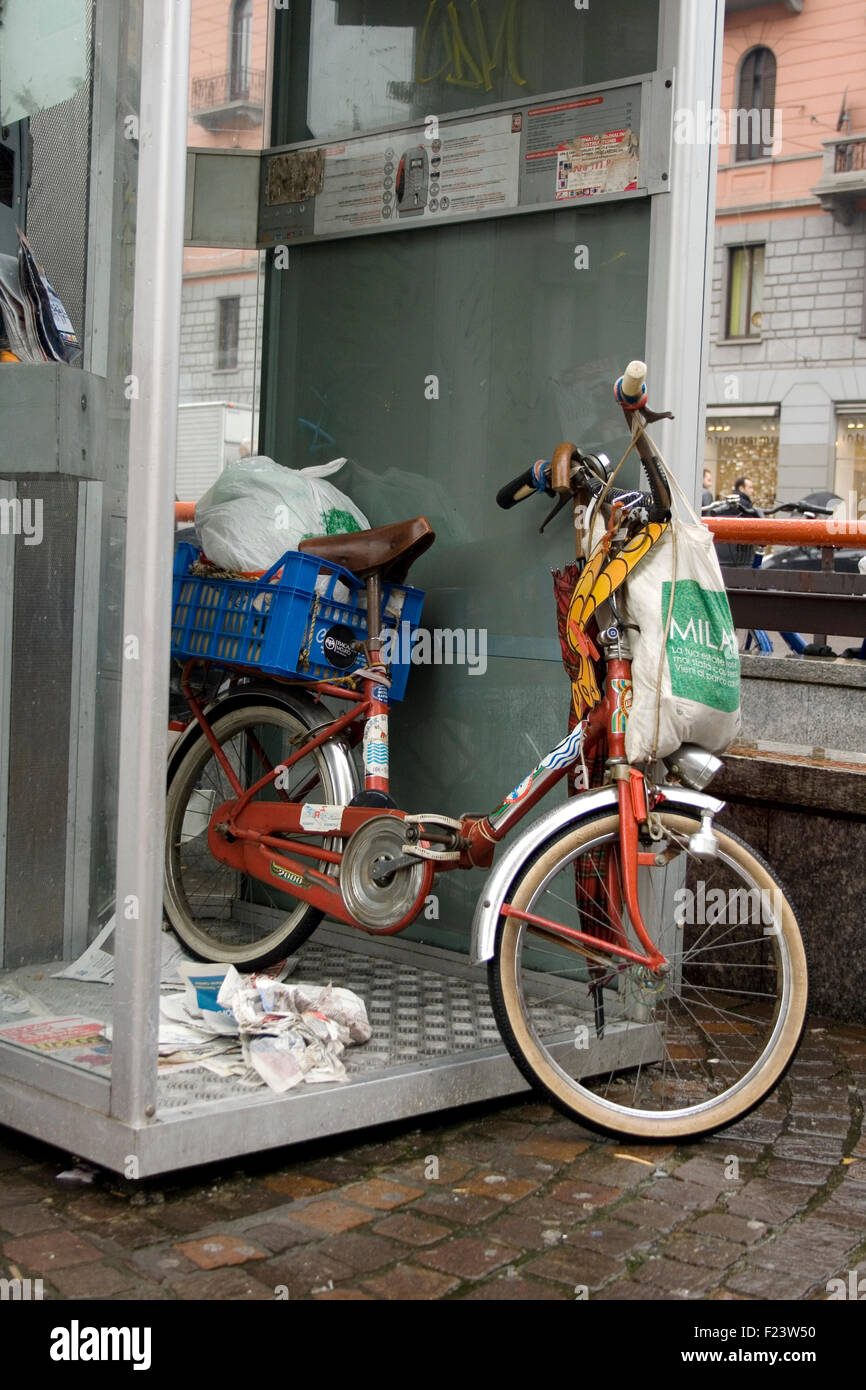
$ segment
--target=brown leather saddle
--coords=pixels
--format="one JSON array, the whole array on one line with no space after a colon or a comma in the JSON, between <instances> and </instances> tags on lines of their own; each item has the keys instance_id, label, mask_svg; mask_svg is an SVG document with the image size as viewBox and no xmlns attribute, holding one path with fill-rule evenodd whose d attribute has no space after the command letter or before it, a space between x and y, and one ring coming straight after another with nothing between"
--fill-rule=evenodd
<instances>
[{"instance_id":1,"label":"brown leather saddle","mask_svg":"<svg viewBox=\"0 0 866 1390\"><path fill-rule=\"evenodd\" d=\"M425 517L417 517L411 520L367 530L310 538L300 542L298 550L344 567L363 580L379 571L383 581L401 584L405 582L409 570L414 561L430 547L436 534Z\"/></svg>"}]
</instances>

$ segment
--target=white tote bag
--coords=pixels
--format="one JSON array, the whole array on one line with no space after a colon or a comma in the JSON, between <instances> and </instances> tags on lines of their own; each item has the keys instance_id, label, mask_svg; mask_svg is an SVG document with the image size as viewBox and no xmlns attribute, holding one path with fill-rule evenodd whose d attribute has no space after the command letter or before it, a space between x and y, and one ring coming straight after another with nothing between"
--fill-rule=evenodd
<instances>
[{"instance_id":1,"label":"white tote bag","mask_svg":"<svg viewBox=\"0 0 866 1390\"><path fill-rule=\"evenodd\" d=\"M724 751L740 730L740 664L735 631L711 532L698 519L675 480L670 479L682 502L665 533L635 567L624 587L623 612L628 621L638 624L640 632L631 631L633 699L626 732L626 754L630 762L645 762L668 756L688 741L715 753Z\"/></svg>"}]
</instances>

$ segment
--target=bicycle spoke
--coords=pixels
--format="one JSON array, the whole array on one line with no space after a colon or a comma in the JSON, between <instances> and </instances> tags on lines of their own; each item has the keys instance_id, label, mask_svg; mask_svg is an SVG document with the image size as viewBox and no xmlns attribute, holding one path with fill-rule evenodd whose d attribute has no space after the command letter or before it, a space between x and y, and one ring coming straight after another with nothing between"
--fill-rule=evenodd
<instances>
[{"instance_id":1,"label":"bicycle spoke","mask_svg":"<svg viewBox=\"0 0 866 1390\"><path fill-rule=\"evenodd\" d=\"M207 825L217 807L236 798L227 768L242 789L252 787L281 766L310 735L293 715L277 710L257 710L251 719L243 708L220 721L225 733L219 738L222 761L203 739L189 754L183 783L169 802L174 817L173 828L167 825L167 909L175 927L192 932L190 944L206 953L208 942L216 948L256 954L269 942L289 938L294 924L319 920L309 905L278 887L215 859L210 850ZM277 787L272 777L255 792L253 804L276 806L309 798L326 803L331 799L323 779L324 755L315 751L302 757L289 771L286 787ZM327 836L304 837L312 847L327 844ZM331 867L323 861L308 860L327 873Z\"/></svg>"},{"instance_id":2,"label":"bicycle spoke","mask_svg":"<svg viewBox=\"0 0 866 1390\"><path fill-rule=\"evenodd\" d=\"M569 1061L561 1043L582 1019L593 1037L592 1006L574 993L576 952L532 932L530 923L517 928L513 917L502 929L508 937L509 970L519 982L520 1015L509 1012L527 1030L519 1052L532 1060L534 1074L547 1076L554 1096L593 1096L620 1124L622 1116L688 1115L708 1107L730 1103L768 1055L781 1009L785 949L781 936L783 921L776 910L777 932L757 931L761 884L732 854L721 853L709 863L688 853L688 837L676 827L665 826L665 841L686 851L662 865L638 866L638 897L645 926L668 959L667 974L612 958L609 973L590 965L590 989L603 989L611 1004L606 1018L620 1027L596 1037L586 1060ZM519 888L511 897L515 907L603 940L613 930L619 943L623 937L616 926L623 897L617 838L608 830L597 837L576 830L562 833L578 847L555 860L549 848L523 881L537 883L529 896ZM695 893L696 873L701 895L689 910L698 921L679 920L680 888ZM629 945L640 949L631 918L623 905L621 924ZM604 1052L611 1039L615 1060L604 1065ZM732 839L718 831L721 844ZM573 1108L582 1115L579 1098Z\"/></svg>"}]
</instances>

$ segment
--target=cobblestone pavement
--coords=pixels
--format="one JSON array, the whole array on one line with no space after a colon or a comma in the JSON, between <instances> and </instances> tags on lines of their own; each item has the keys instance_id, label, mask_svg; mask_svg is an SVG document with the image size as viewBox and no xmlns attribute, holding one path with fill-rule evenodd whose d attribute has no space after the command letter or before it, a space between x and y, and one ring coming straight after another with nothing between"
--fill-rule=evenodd
<instances>
[{"instance_id":1,"label":"cobblestone pavement","mask_svg":"<svg viewBox=\"0 0 866 1390\"><path fill-rule=\"evenodd\" d=\"M42 1278L45 1298L132 1300L438 1300L565 1300L586 1296L593 1300L825 1300L829 1279L866 1276L866 1135L862 1129L866 1082L866 1030L811 1019L796 1063L775 1095L755 1113L725 1133L691 1145L648 1148L601 1138L581 1129L535 1098L485 1106L319 1142L134 1184L100 1171L93 1186L71 1186L56 1179L69 1155L0 1128L0 1276Z\"/></svg>"}]
</instances>

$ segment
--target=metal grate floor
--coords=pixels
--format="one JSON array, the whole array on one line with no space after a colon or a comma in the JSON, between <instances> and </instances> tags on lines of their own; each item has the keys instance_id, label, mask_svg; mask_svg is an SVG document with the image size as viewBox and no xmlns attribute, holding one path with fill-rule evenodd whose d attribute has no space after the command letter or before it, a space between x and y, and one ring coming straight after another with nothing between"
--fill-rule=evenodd
<instances>
[{"instance_id":1,"label":"metal grate floor","mask_svg":"<svg viewBox=\"0 0 866 1390\"><path fill-rule=\"evenodd\" d=\"M346 1082L300 1086L283 1095L199 1068L159 1074L157 1113L149 1126L133 1126L110 1111L106 1058L100 1060L98 1077L16 1045L0 1045L0 1097L6 1123L124 1174L135 1157L139 1178L201 1162L204 1154L217 1160L518 1093L529 1089L501 1042L489 1003L485 970L457 953L394 938L378 939L336 924L324 924L299 952L299 964L291 979L348 987L364 998L373 1032L369 1044L345 1050ZM115 993L110 985L51 979L55 964L0 973L0 1023L36 1021L40 1014L81 1014L110 1023ZM575 1052L574 1018L585 1016L586 987L575 986L570 1005L549 999L548 1021L570 1070L577 1063L584 1073L630 1067L651 1059L656 1038L643 1026L616 1020L585 1051Z\"/></svg>"},{"instance_id":2,"label":"metal grate floor","mask_svg":"<svg viewBox=\"0 0 866 1390\"><path fill-rule=\"evenodd\" d=\"M343 1058L350 1083L387 1070L500 1047L502 1042L490 1006L485 970L470 967L463 956L407 942L373 941L355 932L325 925L298 952L299 964L291 979L350 988L365 1001L373 1036L366 1045L348 1048ZM28 966L0 974L0 979L34 996L49 1014L82 1014L107 1023L112 1022L114 989L109 985L50 977L59 965ZM263 1087L250 1087L199 1068L164 1074L159 1077L159 1113L218 1102L230 1097L266 1098L271 1094ZM0 991L0 1023L26 1021L28 1014L3 1012L3 995ZM563 1027L573 1027L573 1014L563 1013ZM301 1086L295 1096L323 1088Z\"/></svg>"},{"instance_id":3,"label":"metal grate floor","mask_svg":"<svg viewBox=\"0 0 866 1390\"><path fill-rule=\"evenodd\" d=\"M470 969L458 958L459 975L413 964L406 957L407 943L378 944L379 951L370 952L364 939L354 932L351 945L335 940L340 932L323 928L298 951L299 966L290 979L349 988L364 999L373 1035L366 1045L348 1048L343 1056L349 1083L401 1065L440 1060L452 1054L502 1046L491 1010L484 972L467 979L462 973ZM229 1095L268 1095L262 1088L252 1089L210 1074L201 1069L160 1077L159 1111L220 1100ZM301 1087L294 1094L299 1096L319 1087Z\"/></svg>"}]
</instances>

